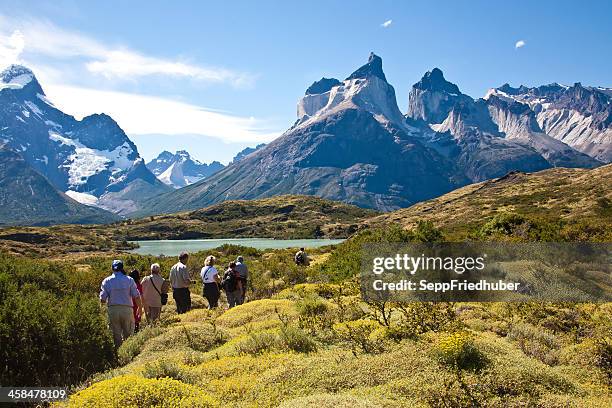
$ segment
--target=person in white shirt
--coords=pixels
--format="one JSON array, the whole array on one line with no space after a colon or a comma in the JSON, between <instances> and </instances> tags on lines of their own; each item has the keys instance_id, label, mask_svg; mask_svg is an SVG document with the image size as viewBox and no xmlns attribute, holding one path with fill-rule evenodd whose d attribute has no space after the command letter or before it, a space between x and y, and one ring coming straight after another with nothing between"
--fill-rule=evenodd
<instances>
[{"instance_id":1,"label":"person in white shirt","mask_svg":"<svg viewBox=\"0 0 612 408\"><path fill-rule=\"evenodd\" d=\"M160 266L157 262L151 265L151 274L143 278L141 282L143 303L147 321L152 322L156 321L160 316L163 303L162 302L162 296L167 300L168 283L160 274Z\"/></svg>"},{"instance_id":2,"label":"person in white shirt","mask_svg":"<svg viewBox=\"0 0 612 408\"><path fill-rule=\"evenodd\" d=\"M186 252L182 252L179 256L179 261L171 268L169 278L173 291L173 297L175 301L178 315L184 313L191 309L191 301L189 288L191 284L191 277L186 265L189 256Z\"/></svg>"},{"instance_id":3,"label":"person in white shirt","mask_svg":"<svg viewBox=\"0 0 612 408\"><path fill-rule=\"evenodd\" d=\"M218 307L218 303L220 295L219 282L220 284L220 278L217 270L214 266L217 258L211 255L206 258L204 266L201 271L201 277L203 284L203 295L208 301L209 305L208 309L212 309Z\"/></svg>"}]
</instances>

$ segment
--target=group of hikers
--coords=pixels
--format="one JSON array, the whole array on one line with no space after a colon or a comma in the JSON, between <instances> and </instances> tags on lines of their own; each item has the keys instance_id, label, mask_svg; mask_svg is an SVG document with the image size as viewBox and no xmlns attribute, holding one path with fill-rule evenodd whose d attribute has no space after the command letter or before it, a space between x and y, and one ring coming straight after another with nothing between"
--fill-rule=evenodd
<instances>
[{"instance_id":1,"label":"group of hikers","mask_svg":"<svg viewBox=\"0 0 612 408\"><path fill-rule=\"evenodd\" d=\"M101 304L107 304L109 326L113 335L114 345L118 348L122 342L138 330L143 314L151 324L159 319L163 305L167 303L169 291L172 287L172 295L176 305L176 312L181 314L191 310L191 295L190 288L195 282L188 269L189 254L183 251L178 258L178 262L171 267L168 281L161 276L160 264L155 263L150 266L150 274L141 279L139 270L132 270L128 275L121 260L114 260L112 264L112 274L103 280L99 296ZM218 308L221 290L225 291L229 309L245 302L249 272L242 256L238 256L235 261L230 262L222 277L216 267L216 258L211 255L205 258L205 264L200 273L200 277L203 285L202 294L207 300L209 309ZM297 265L305 266L310 262L303 247L294 255L294 261Z\"/></svg>"}]
</instances>

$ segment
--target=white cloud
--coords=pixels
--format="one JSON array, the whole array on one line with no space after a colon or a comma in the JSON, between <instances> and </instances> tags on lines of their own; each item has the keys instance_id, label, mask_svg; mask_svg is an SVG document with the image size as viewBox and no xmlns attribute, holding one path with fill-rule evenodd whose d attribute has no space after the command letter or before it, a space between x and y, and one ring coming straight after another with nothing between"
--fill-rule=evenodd
<instances>
[{"instance_id":1,"label":"white cloud","mask_svg":"<svg viewBox=\"0 0 612 408\"><path fill-rule=\"evenodd\" d=\"M527 44L526 43L524 40L520 40L518 41L517 41L515 45L515 49L518 49L523 47Z\"/></svg>"},{"instance_id":2,"label":"white cloud","mask_svg":"<svg viewBox=\"0 0 612 408\"><path fill-rule=\"evenodd\" d=\"M69 31L43 20L35 19L10 19L0 14L0 72L6 65L17 62L32 68L49 98L58 108L79 118L95 113L105 113L113 117L129 135L178 135L209 136L228 143L236 142L254 144L270 141L279 135L277 126L272 130L269 122L245 116L239 116L172 99L98 88L98 86L116 86L119 80L132 80L148 76L161 75L174 78L180 77L208 83L228 84L237 87L250 86L255 77L248 73L193 64L183 60L169 59L144 54L122 46L111 46L80 33ZM113 81L104 82L104 77Z\"/></svg>"},{"instance_id":3,"label":"white cloud","mask_svg":"<svg viewBox=\"0 0 612 408\"><path fill-rule=\"evenodd\" d=\"M252 84L253 76L246 74L236 73L230 70L215 68L205 68L188 64L182 62L170 61L146 56L127 50L113 50L105 53L101 59L87 63L86 66L89 71L96 74L100 74L108 78L132 78L157 74L173 76L179 76L190 77L199 80L211 82L228 82L235 86L247 86Z\"/></svg>"},{"instance_id":4,"label":"white cloud","mask_svg":"<svg viewBox=\"0 0 612 408\"><path fill-rule=\"evenodd\" d=\"M95 113L103 112L113 117L128 135L165 134L169 135L196 134L209 136L228 142L244 142L255 143L268 142L279 136L278 132L271 131L267 123L252 117L243 117L215 111L195 105L157 97L111 91L104 91L63 85L46 86L47 95L58 108L79 118Z\"/></svg>"},{"instance_id":5,"label":"white cloud","mask_svg":"<svg viewBox=\"0 0 612 408\"><path fill-rule=\"evenodd\" d=\"M0 15L0 63L7 66L6 61L14 60L22 54L27 55L29 59L37 59L41 57L55 61L75 60L76 64L83 64L88 72L108 78L130 80L153 75L163 75L175 77L183 77L209 83L226 83L236 87L251 86L256 78L253 74L223 68L197 65L185 61L148 56L124 46L109 46L78 32L66 30L46 21L35 19L16 20Z\"/></svg>"},{"instance_id":6,"label":"white cloud","mask_svg":"<svg viewBox=\"0 0 612 408\"><path fill-rule=\"evenodd\" d=\"M386 21L381 24L381 25L383 28L387 28L392 24L392 20L390 19Z\"/></svg>"},{"instance_id":7,"label":"white cloud","mask_svg":"<svg viewBox=\"0 0 612 408\"><path fill-rule=\"evenodd\" d=\"M16 30L9 35L3 35L0 32L0 68L14 63L18 63L20 56L23 51L25 43L23 35L20 31Z\"/></svg>"}]
</instances>

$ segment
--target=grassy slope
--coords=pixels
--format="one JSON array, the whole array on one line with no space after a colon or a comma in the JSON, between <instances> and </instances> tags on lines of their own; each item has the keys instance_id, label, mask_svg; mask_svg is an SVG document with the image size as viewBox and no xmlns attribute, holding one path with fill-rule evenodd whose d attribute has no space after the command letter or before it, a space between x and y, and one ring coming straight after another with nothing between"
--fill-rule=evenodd
<instances>
[{"instance_id":1,"label":"grassy slope","mask_svg":"<svg viewBox=\"0 0 612 408\"><path fill-rule=\"evenodd\" d=\"M414 407L513 406L594 406L607 406L612 402L601 373L592 363L594 343L588 337L610 328L610 305L585 305L575 308L553 307L525 313L505 304L458 304L453 307L459 318L452 323L486 361L480 370L459 370L441 362L438 356L441 350L455 347L444 330L427 331L411 339L395 340L389 337L389 329L359 317L369 313L369 306L350 296L326 299L317 296L334 292L331 286L302 285L282 292L272 299L256 300L223 313L199 309L180 316L174 314L172 304L165 308L162 327L146 329L131 339L119 351L125 365L95 377L91 386L73 396L69 406L94 406L115 398L116 407L128 404L136 396L149 402L194 393L207 401L208 406L263 407ZM549 324L559 319L577 324L577 328L590 333L576 342L572 333L536 326L528 321L544 312ZM345 325L369 322L363 341L370 342L375 351L363 352L358 341L342 335ZM171 392L158 396L152 390L165 376L175 380ZM315 296L319 308L311 314L303 305ZM195 305L201 307L206 303L194 294ZM319 322L311 326L304 318ZM152 382L150 388L143 387L146 381Z\"/></svg>"},{"instance_id":2,"label":"grassy slope","mask_svg":"<svg viewBox=\"0 0 612 408\"><path fill-rule=\"evenodd\" d=\"M154 404L164 400L172 405L204 406L361 407L563 406L590 407L612 405L609 391L612 314L609 304L451 304L453 318L446 323L444 315L418 306L409 315L413 320L402 323L402 314L396 309L392 316L395 327L384 327L373 319L375 307L364 303L349 282L341 293L336 285L292 285L297 281L317 278L321 261L339 263L327 254L317 254L305 277L291 262L291 251L254 252L248 255L258 299L224 313L204 310L205 301L193 292L195 310L178 317L171 302L164 310L162 326L146 329L126 343L120 351L122 366L94 377L91 385L71 397L70 406L130 406L137 396L140 404ZM546 218L588 219L610 225L607 182L611 171L609 166L591 171L556 169L529 175L520 174L467 187L440 198L373 219L368 225L396 221L408 226L420 219L430 219L450 230L460 232L484 223L486 218L503 209ZM201 216L219 223L236 223L235 217L244 217L240 204L227 214L206 211ZM130 255L127 265L141 267L159 260L165 273L174 260ZM481 362L478 369L460 368L448 362L450 357L460 359L465 354ZM268 209L249 213L250 220L273 216ZM191 267L195 273L206 253L195 254ZM224 264L236 254L219 255Z\"/></svg>"},{"instance_id":3,"label":"grassy slope","mask_svg":"<svg viewBox=\"0 0 612 408\"><path fill-rule=\"evenodd\" d=\"M412 227L420 220L431 220L437 226L452 234L462 237L473 226L482 224L485 219L501 212L514 212L524 215L548 219L559 219L578 221L609 222L612 217L612 190L609 185L612 178L612 165L607 165L592 170L559 168L546 170L532 174L514 173L501 178L470 185L456 190L437 198L403 209L366 220L366 226L377 226L389 223L399 223L408 228Z\"/></svg>"},{"instance_id":4,"label":"grassy slope","mask_svg":"<svg viewBox=\"0 0 612 408\"><path fill-rule=\"evenodd\" d=\"M198 210L174 214L149 217L130 222L122 235L131 240L144 239L224 238L247 237L296 238L333 237L346 237L355 232L358 225L367 218L376 215L375 211L363 209L350 205L310 196L283 195L265 199L251 200L228 201Z\"/></svg>"},{"instance_id":5,"label":"grassy slope","mask_svg":"<svg viewBox=\"0 0 612 408\"><path fill-rule=\"evenodd\" d=\"M109 225L92 226L88 225L64 225L48 227L19 227L0 229L0 249L17 254L33 256L50 256L78 252L104 252L130 249L125 240L216 238L263 237L283 239L324 237L328 238L347 237L357 230L358 226L366 219L377 214L375 211L363 209L342 203L309 196L277 196L279 197L248 201L230 201L193 211L126 221Z\"/></svg>"}]
</instances>

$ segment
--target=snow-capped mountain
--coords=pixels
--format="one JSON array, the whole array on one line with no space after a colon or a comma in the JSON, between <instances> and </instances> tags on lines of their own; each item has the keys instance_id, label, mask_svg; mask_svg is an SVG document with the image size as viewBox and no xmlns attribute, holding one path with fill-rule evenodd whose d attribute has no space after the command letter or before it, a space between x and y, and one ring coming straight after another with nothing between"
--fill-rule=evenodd
<instances>
[{"instance_id":1,"label":"snow-capped mountain","mask_svg":"<svg viewBox=\"0 0 612 408\"><path fill-rule=\"evenodd\" d=\"M48 180L34 169L18 153L0 148L0 225L46 225L60 223L103 223L117 221L119 217L101 209L84 205L72 199L52 186Z\"/></svg>"},{"instance_id":2,"label":"snow-capped mountain","mask_svg":"<svg viewBox=\"0 0 612 408\"><path fill-rule=\"evenodd\" d=\"M513 169L519 169L523 171L536 171L552 166L575 167L594 167L602 163L578 151L564 143L549 136L542 131L536 119L535 114L528 105L510 99L502 100L493 94L487 99L475 100L461 92L458 86L446 80L441 70L435 68L425 74L421 80L414 85L409 95L408 122L420 128L429 146L435 149L460 165L467 176L473 181L480 181L501 175ZM426 128L432 129L435 133L428 132Z\"/></svg>"},{"instance_id":3,"label":"snow-capped mountain","mask_svg":"<svg viewBox=\"0 0 612 408\"><path fill-rule=\"evenodd\" d=\"M502 176L512 171L537 171L553 166L594 167L602 163L547 134L528 105L492 98L475 100L461 92L458 86L445 80L442 70L435 69L427 73L414 86L409 96L409 109L404 117L397 105L394 88L387 82L380 57L371 53L368 62L342 81L332 78L323 78L310 86L298 103L296 123L276 140L204 180L146 203L142 214L192 209L231 199L253 199L288 193L314 195L381 210L391 210L433 197L468 183Z\"/></svg>"},{"instance_id":4,"label":"snow-capped mountain","mask_svg":"<svg viewBox=\"0 0 612 408\"><path fill-rule=\"evenodd\" d=\"M147 164L147 168L157 176L157 178L167 185L177 188L183 187L194 183L212 175L225 167L224 165L217 161L214 161L209 164L202 163L192 158L187 151L181 150L173 154L167 151L163 151L154 159Z\"/></svg>"},{"instance_id":5,"label":"snow-capped mountain","mask_svg":"<svg viewBox=\"0 0 612 408\"><path fill-rule=\"evenodd\" d=\"M508 84L489 90L484 99L490 99L494 96L508 102L517 102L527 105L534 113L540 129L549 136L561 141L577 150L603 162L608 163L612 161L612 89L599 87L584 87L579 83L569 86L553 83L548 85L530 88L523 86L514 89Z\"/></svg>"},{"instance_id":6,"label":"snow-capped mountain","mask_svg":"<svg viewBox=\"0 0 612 408\"><path fill-rule=\"evenodd\" d=\"M79 201L105 207L105 194L113 193L115 197L111 210L126 214L137 207L137 201L167 190L146 167L135 145L112 118L104 114L95 114L78 120L56 108L48 99L32 71L23 66L13 65L0 74L0 140L7 148L19 153L29 165L44 176L58 189ZM131 197L125 196L118 202L117 194L130 186L135 181L139 181L139 194Z\"/></svg>"}]
</instances>

